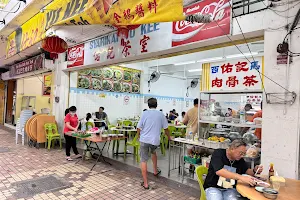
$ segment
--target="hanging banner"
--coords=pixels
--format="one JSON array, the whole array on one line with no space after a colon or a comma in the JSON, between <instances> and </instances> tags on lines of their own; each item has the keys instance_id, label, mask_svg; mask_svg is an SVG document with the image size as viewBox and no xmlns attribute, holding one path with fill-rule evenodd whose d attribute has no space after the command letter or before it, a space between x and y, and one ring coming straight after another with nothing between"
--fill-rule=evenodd
<instances>
[{"instance_id":1,"label":"hanging banner","mask_svg":"<svg viewBox=\"0 0 300 200\"><path fill-rule=\"evenodd\" d=\"M213 22L207 24L203 23L195 23L193 24L189 22L185 21L178 21L173 23L172 47L191 43L226 35L230 34L231 30L231 12L232 12L230 4L231 0L204 0L206 1L201 1L190 6L184 8L185 15L189 15L193 14L200 13L204 15L210 14L213 18Z\"/></svg>"},{"instance_id":2,"label":"hanging banner","mask_svg":"<svg viewBox=\"0 0 300 200\"><path fill-rule=\"evenodd\" d=\"M256 57L254 61L250 63L245 59L239 59L221 62L219 63L211 63L210 68L209 77L205 78L209 80L202 80L205 81L209 81L209 91L223 91L246 90L262 90L262 82L260 74L263 72L263 62L262 57Z\"/></svg>"},{"instance_id":3,"label":"hanging banner","mask_svg":"<svg viewBox=\"0 0 300 200\"><path fill-rule=\"evenodd\" d=\"M68 50L68 68L84 65L90 65L105 62L105 61L119 59L127 57L135 56L147 53L155 52L163 50L170 49L171 45L172 35L171 36L172 23L155 23L151 24L144 24L135 30L130 31L128 39L124 39L120 41L118 37L116 32L105 35L90 41L84 44L73 47Z\"/></svg>"},{"instance_id":4,"label":"hanging banner","mask_svg":"<svg viewBox=\"0 0 300 200\"><path fill-rule=\"evenodd\" d=\"M121 25L146 24L157 22L171 22L185 19L184 18L183 11L183 0L173 0L171 1L157 0L79 0L55 0L45 8L43 12L38 14L21 26L19 31L14 32L9 36L6 56L8 58L43 39L44 33L45 31L54 25L80 25L103 24Z\"/></svg>"},{"instance_id":5,"label":"hanging banner","mask_svg":"<svg viewBox=\"0 0 300 200\"><path fill-rule=\"evenodd\" d=\"M10 76L10 77L14 77L23 74L35 71L42 69L44 69L45 65L45 63L44 54L42 54L37 56L26 60L16 64L10 67L10 72L9 70Z\"/></svg>"},{"instance_id":6,"label":"hanging banner","mask_svg":"<svg viewBox=\"0 0 300 200\"><path fill-rule=\"evenodd\" d=\"M45 35L45 28L44 30L45 23L44 16L41 12L32 18L20 27L8 37L6 53L6 58L8 58L19 53L29 47L37 43L43 39Z\"/></svg>"}]
</instances>

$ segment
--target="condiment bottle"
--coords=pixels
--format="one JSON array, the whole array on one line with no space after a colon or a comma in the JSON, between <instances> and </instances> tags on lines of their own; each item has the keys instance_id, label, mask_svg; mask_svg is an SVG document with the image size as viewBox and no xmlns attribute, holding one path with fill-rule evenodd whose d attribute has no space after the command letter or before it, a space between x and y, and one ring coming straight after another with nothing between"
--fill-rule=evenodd
<instances>
[{"instance_id":1,"label":"condiment bottle","mask_svg":"<svg viewBox=\"0 0 300 200\"><path fill-rule=\"evenodd\" d=\"M274 166L274 164L272 163L270 164L269 173L269 179L270 177L275 175Z\"/></svg>"}]
</instances>

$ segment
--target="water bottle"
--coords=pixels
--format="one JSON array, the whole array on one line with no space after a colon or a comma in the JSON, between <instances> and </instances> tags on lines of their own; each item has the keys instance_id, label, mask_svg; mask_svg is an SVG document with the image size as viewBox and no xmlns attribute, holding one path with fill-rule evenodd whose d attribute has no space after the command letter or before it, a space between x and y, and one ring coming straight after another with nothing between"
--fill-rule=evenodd
<instances>
[{"instance_id":1,"label":"water bottle","mask_svg":"<svg viewBox=\"0 0 300 200\"><path fill-rule=\"evenodd\" d=\"M193 132L189 132L189 136L188 140L191 141L193 141Z\"/></svg>"},{"instance_id":2,"label":"water bottle","mask_svg":"<svg viewBox=\"0 0 300 200\"><path fill-rule=\"evenodd\" d=\"M240 112L240 122L241 124L245 124L246 123L245 116L245 112L246 111L242 110Z\"/></svg>"}]
</instances>

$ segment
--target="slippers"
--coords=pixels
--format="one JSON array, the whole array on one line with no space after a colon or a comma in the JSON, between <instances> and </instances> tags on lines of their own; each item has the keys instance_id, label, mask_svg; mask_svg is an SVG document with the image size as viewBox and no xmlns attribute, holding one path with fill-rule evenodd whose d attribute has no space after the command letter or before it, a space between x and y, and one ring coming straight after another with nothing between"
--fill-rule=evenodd
<instances>
[{"instance_id":1,"label":"slippers","mask_svg":"<svg viewBox=\"0 0 300 200\"><path fill-rule=\"evenodd\" d=\"M161 174L161 170L159 169L157 169L157 174L154 174L155 177L156 175L156 177L160 175Z\"/></svg>"},{"instance_id":2,"label":"slippers","mask_svg":"<svg viewBox=\"0 0 300 200\"><path fill-rule=\"evenodd\" d=\"M70 157L67 157L66 160L68 161L72 161L74 160Z\"/></svg>"},{"instance_id":3,"label":"slippers","mask_svg":"<svg viewBox=\"0 0 300 200\"><path fill-rule=\"evenodd\" d=\"M147 187L144 186L144 182L141 182L141 186L146 190L149 190L151 188L149 186Z\"/></svg>"}]
</instances>

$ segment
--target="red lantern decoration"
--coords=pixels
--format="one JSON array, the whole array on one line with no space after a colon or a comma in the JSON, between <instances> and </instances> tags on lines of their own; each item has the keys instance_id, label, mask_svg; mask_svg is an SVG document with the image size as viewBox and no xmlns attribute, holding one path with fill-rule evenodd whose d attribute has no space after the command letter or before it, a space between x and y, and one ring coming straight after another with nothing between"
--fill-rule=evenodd
<instances>
[{"instance_id":1,"label":"red lantern decoration","mask_svg":"<svg viewBox=\"0 0 300 200\"><path fill-rule=\"evenodd\" d=\"M132 30L133 30L139 27L141 25L114 25L117 29L118 33L117 31L117 34L119 37L127 39L129 35L129 31Z\"/></svg>"},{"instance_id":2,"label":"red lantern decoration","mask_svg":"<svg viewBox=\"0 0 300 200\"><path fill-rule=\"evenodd\" d=\"M68 48L68 46L66 42L62 39L57 36L52 36L45 38L42 42L42 48L46 51L52 53L58 54L59 53L64 53Z\"/></svg>"}]
</instances>

